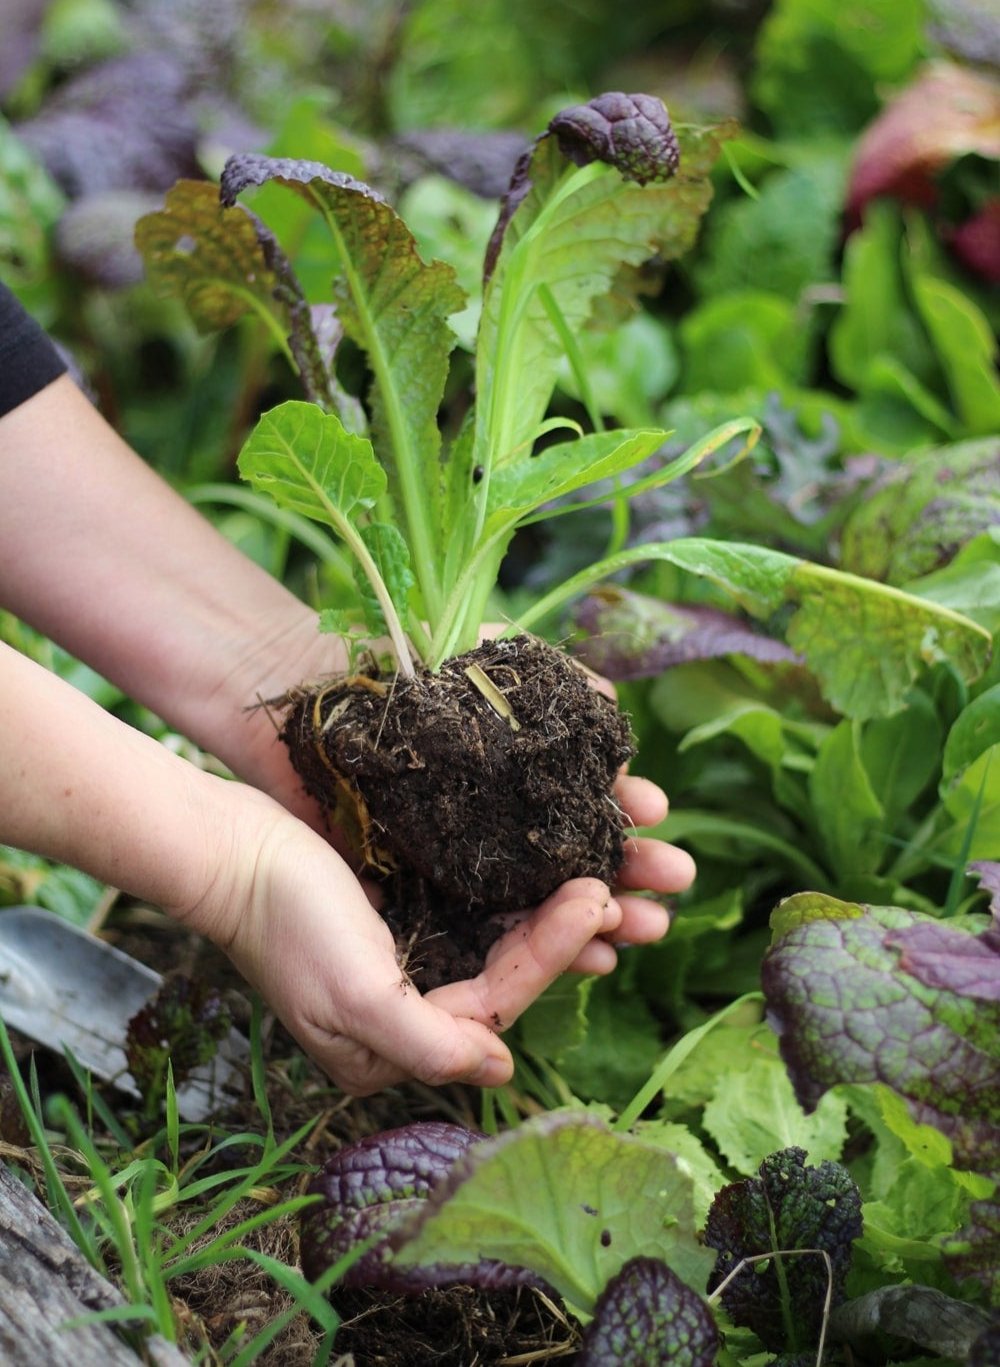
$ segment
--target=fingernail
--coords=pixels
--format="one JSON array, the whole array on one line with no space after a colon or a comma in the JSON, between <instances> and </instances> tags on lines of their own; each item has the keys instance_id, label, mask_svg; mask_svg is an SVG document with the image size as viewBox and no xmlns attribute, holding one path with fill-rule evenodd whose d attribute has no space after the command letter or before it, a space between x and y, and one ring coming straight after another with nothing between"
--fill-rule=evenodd
<instances>
[{"instance_id":1,"label":"fingernail","mask_svg":"<svg viewBox=\"0 0 1000 1367\"><path fill-rule=\"evenodd\" d=\"M512 1069L510 1063L504 1059L490 1056L484 1061L472 1076L466 1080L472 1085L483 1087L498 1087L508 1082L512 1074Z\"/></svg>"}]
</instances>

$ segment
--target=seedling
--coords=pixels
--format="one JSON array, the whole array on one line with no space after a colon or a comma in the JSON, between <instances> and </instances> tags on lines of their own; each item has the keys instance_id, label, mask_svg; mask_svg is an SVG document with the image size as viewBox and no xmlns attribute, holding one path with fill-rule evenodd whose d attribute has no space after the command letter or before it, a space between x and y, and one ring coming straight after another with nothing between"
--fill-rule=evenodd
<instances>
[{"instance_id":1,"label":"seedling","mask_svg":"<svg viewBox=\"0 0 1000 1367\"><path fill-rule=\"evenodd\" d=\"M230 159L221 178L221 209L207 186L181 182L163 211L141 222L138 237L155 280L181 292L201 325L218 327L251 308L263 315L299 371L309 398L285 403L262 416L239 457L240 474L284 512L324 524L349 550L356 566L357 607L324 610L322 629L389 643L372 667L289 691L283 736L306 786L350 833L372 872L406 882L392 903L417 912L417 920L393 925L404 939L441 930L442 905L451 906L450 933L477 962L485 945L468 934L470 907L487 914L533 906L566 879L585 874L611 881L622 856L622 818L610 790L632 747L627 722L562 653L526 637L478 645L506 550L517 529L570 510L563 497L624 474L659 450L668 434L660 429L592 430L548 413L562 359L581 365L573 337L602 312L634 306L644 263L676 257L690 247L711 193L708 176L727 128L674 130L660 100L612 93L560 114L520 158L487 252L474 369L474 401L458 431L445 440L439 418L455 338L447 319L467 302L450 265L421 260L412 234L379 192L318 163L245 155ZM319 213L330 232L334 308L310 307L273 235L235 203L247 190L278 185L296 193ZM674 480L753 422L730 423L631 486L629 494ZM343 334L363 352L371 379L364 407L339 384L335 355Z\"/></svg>"}]
</instances>

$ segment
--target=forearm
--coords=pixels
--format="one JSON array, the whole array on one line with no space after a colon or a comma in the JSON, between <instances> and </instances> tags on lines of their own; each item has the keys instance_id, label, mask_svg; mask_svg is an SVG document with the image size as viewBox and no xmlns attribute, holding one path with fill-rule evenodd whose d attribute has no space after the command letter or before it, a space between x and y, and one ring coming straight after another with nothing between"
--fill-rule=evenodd
<instances>
[{"instance_id":1,"label":"forearm","mask_svg":"<svg viewBox=\"0 0 1000 1367\"><path fill-rule=\"evenodd\" d=\"M148 736L120 722L63 681L11 649L0 644L0 841L79 867L100 880L168 908L181 910L201 902L221 855L219 844L227 826L221 815L234 785L203 772L168 751ZM252 800L268 803L261 795L252 794Z\"/></svg>"},{"instance_id":2,"label":"forearm","mask_svg":"<svg viewBox=\"0 0 1000 1367\"><path fill-rule=\"evenodd\" d=\"M233 547L120 440L69 380L64 377L0 419L0 602L251 779L255 779L252 734L242 710L258 696L273 696L298 681L317 645L314 614L273 578ZM324 645L333 670L343 662L336 642Z\"/></svg>"}]
</instances>

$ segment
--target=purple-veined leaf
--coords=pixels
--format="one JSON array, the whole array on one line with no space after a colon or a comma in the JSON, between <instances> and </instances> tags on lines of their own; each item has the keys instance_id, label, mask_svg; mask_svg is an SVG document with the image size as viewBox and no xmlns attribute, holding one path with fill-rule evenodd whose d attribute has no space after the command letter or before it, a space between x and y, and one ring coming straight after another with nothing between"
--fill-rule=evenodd
<instances>
[{"instance_id":1,"label":"purple-veined leaf","mask_svg":"<svg viewBox=\"0 0 1000 1367\"><path fill-rule=\"evenodd\" d=\"M827 1089L840 1083L884 1083L904 1097L915 1120L940 1128L952 1141L955 1166L1000 1175L1000 999L992 986L1000 979L1000 943L993 929L977 935L897 907L867 907L808 892L783 901L772 915L773 941L762 966L762 983L772 1024L779 1035L781 1052L802 1105L809 1110ZM925 955L931 946L946 952L932 971ZM909 966L906 948L917 956L918 972Z\"/></svg>"},{"instance_id":2,"label":"purple-veined leaf","mask_svg":"<svg viewBox=\"0 0 1000 1367\"><path fill-rule=\"evenodd\" d=\"M756 631L735 615L712 608L672 604L626 589L609 586L592 593L579 604L574 613L574 624L588 633L575 650L591 668L613 680L620 681L652 677L677 664L739 654L764 662L796 663L798 657L786 644Z\"/></svg>"},{"instance_id":3,"label":"purple-veined leaf","mask_svg":"<svg viewBox=\"0 0 1000 1367\"><path fill-rule=\"evenodd\" d=\"M449 1268L445 1276L436 1280L433 1269L420 1267L405 1272L391 1264L388 1243L389 1233L427 1198L434 1186L446 1176L456 1161L485 1136L448 1122L430 1121L416 1123L372 1135L335 1153L310 1183L307 1194L322 1196L322 1202L304 1209L302 1220L301 1252L304 1274L313 1281L359 1242L375 1237L375 1242L345 1275L346 1284L384 1286L392 1290L415 1292L430 1286L465 1280L491 1286L522 1284L532 1278L501 1265L480 1261L466 1268Z\"/></svg>"},{"instance_id":4,"label":"purple-veined leaf","mask_svg":"<svg viewBox=\"0 0 1000 1367\"><path fill-rule=\"evenodd\" d=\"M717 1327L705 1301L658 1258L641 1257L630 1260L608 1283L594 1306L594 1318L586 1329L577 1362L580 1367L655 1367L668 1362L674 1367L713 1367L720 1343Z\"/></svg>"},{"instance_id":5,"label":"purple-veined leaf","mask_svg":"<svg viewBox=\"0 0 1000 1367\"><path fill-rule=\"evenodd\" d=\"M746 1265L721 1292L722 1303L735 1323L751 1328L768 1348L795 1352L813 1347L820 1337L827 1294L834 1305L842 1299L854 1241L862 1233L861 1194L845 1167L827 1160L815 1167L805 1165L806 1151L793 1146L770 1155L760 1165L759 1176L730 1184L718 1193L709 1212L704 1238L719 1254L708 1285L710 1290L720 1286L744 1259L769 1254L803 1252L783 1260L780 1277L776 1261Z\"/></svg>"},{"instance_id":6,"label":"purple-veined leaf","mask_svg":"<svg viewBox=\"0 0 1000 1367\"><path fill-rule=\"evenodd\" d=\"M1000 862L988 861L977 861L969 865L969 872L973 874L978 878L981 889L989 894L991 898L991 913L996 923L1000 926Z\"/></svg>"},{"instance_id":7,"label":"purple-veined leaf","mask_svg":"<svg viewBox=\"0 0 1000 1367\"><path fill-rule=\"evenodd\" d=\"M970 539L1000 524L1000 438L989 436L927 451L890 466L871 486L864 501L856 507L843 527L840 561L842 568L857 574L899 585L943 568Z\"/></svg>"}]
</instances>

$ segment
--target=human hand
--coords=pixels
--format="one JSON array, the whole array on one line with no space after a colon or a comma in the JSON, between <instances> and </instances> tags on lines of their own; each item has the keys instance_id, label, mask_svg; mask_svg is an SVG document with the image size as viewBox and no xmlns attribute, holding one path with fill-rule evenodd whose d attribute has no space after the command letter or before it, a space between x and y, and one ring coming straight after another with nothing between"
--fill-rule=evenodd
<instances>
[{"instance_id":1,"label":"human hand","mask_svg":"<svg viewBox=\"0 0 1000 1367\"><path fill-rule=\"evenodd\" d=\"M227 839L214 843L223 854L196 902L167 910L219 944L250 983L256 986L303 1049L346 1091L364 1095L411 1076L435 1085L457 1080L493 1087L510 1078L513 1060L497 1032L508 1025L600 935L617 935L623 923L623 907L597 879L578 879L566 884L494 943L482 972L472 979L448 984L422 996L411 984L398 963L392 936L349 868L323 838L252 789L229 783L217 800L226 803Z\"/></svg>"}]
</instances>

